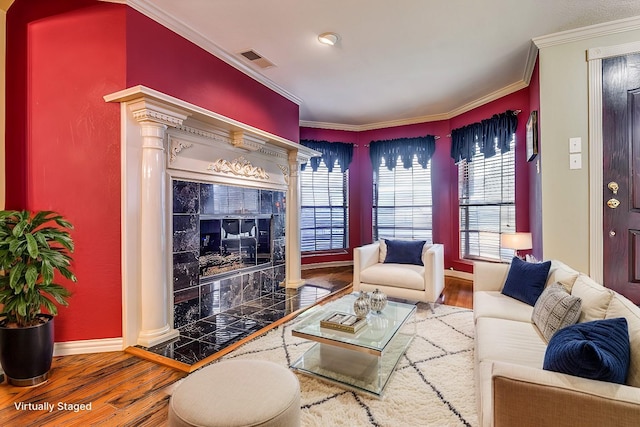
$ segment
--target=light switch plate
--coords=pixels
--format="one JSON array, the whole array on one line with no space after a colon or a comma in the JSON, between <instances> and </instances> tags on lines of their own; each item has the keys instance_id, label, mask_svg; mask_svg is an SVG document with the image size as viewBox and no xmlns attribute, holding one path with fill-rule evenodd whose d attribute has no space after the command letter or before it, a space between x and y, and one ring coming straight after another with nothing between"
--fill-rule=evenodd
<instances>
[{"instance_id":1,"label":"light switch plate","mask_svg":"<svg viewBox=\"0 0 640 427\"><path fill-rule=\"evenodd\" d=\"M571 137L573 138L569 138L569 152L572 153L581 153L581 137Z\"/></svg>"},{"instance_id":2,"label":"light switch plate","mask_svg":"<svg viewBox=\"0 0 640 427\"><path fill-rule=\"evenodd\" d=\"M581 153L573 153L575 154L570 154L569 161L570 159L570 169L581 169L582 167L581 157Z\"/></svg>"}]
</instances>

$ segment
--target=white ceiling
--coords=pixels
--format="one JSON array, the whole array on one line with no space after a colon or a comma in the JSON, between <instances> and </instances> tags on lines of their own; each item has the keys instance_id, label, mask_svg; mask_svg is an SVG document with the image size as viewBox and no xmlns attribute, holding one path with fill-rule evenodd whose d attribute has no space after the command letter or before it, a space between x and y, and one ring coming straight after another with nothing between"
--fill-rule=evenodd
<instances>
[{"instance_id":1,"label":"white ceiling","mask_svg":"<svg viewBox=\"0 0 640 427\"><path fill-rule=\"evenodd\" d=\"M128 0L129 4L222 57L293 99L300 101L300 119L305 125L328 123L364 128L409 121L430 121L464 111L497 93L507 93L526 86L529 81L532 62L528 55L534 38L558 32L640 15L640 0L266 0ZM277 66L263 70L247 63L238 53L252 48ZM317 43L317 35L327 31L337 32L341 38L337 46L331 47Z\"/></svg>"}]
</instances>

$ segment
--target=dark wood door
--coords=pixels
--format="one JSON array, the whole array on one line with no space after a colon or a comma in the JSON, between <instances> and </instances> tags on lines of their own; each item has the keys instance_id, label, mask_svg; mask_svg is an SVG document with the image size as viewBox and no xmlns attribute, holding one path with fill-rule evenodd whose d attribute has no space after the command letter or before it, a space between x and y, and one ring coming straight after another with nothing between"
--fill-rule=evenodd
<instances>
[{"instance_id":1,"label":"dark wood door","mask_svg":"<svg viewBox=\"0 0 640 427\"><path fill-rule=\"evenodd\" d=\"M640 304L640 54L603 59L603 202L604 244L603 248L604 262L604 285L626 296L636 304Z\"/></svg>"}]
</instances>

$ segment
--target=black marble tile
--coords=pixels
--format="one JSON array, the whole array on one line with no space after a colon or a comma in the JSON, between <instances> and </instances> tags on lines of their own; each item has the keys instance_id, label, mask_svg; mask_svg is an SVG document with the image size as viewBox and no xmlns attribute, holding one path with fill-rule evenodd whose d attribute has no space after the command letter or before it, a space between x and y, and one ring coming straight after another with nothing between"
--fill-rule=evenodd
<instances>
[{"instance_id":1,"label":"black marble tile","mask_svg":"<svg viewBox=\"0 0 640 427\"><path fill-rule=\"evenodd\" d=\"M260 214L273 214L273 190L260 190Z\"/></svg>"},{"instance_id":2,"label":"black marble tile","mask_svg":"<svg viewBox=\"0 0 640 427\"><path fill-rule=\"evenodd\" d=\"M145 348L146 350L154 353L168 358L175 359L175 353L176 349L180 347L188 344L194 341L193 340L184 336L180 336L175 339L168 342L157 345L149 348Z\"/></svg>"},{"instance_id":3,"label":"black marble tile","mask_svg":"<svg viewBox=\"0 0 640 427\"><path fill-rule=\"evenodd\" d=\"M200 247L199 215L173 214L173 252L195 251L199 251Z\"/></svg>"},{"instance_id":4,"label":"black marble tile","mask_svg":"<svg viewBox=\"0 0 640 427\"><path fill-rule=\"evenodd\" d=\"M217 328L225 328L235 324L241 320L241 318L230 311L225 312L216 315L207 317L202 320L213 325Z\"/></svg>"},{"instance_id":5,"label":"black marble tile","mask_svg":"<svg viewBox=\"0 0 640 427\"><path fill-rule=\"evenodd\" d=\"M242 281L243 285L242 290L242 303L247 303L251 301L259 298L261 294L260 289L260 272L253 272L243 275Z\"/></svg>"},{"instance_id":6,"label":"black marble tile","mask_svg":"<svg viewBox=\"0 0 640 427\"><path fill-rule=\"evenodd\" d=\"M199 213L199 183L177 180L173 180L173 213L188 213L195 214Z\"/></svg>"},{"instance_id":7,"label":"black marble tile","mask_svg":"<svg viewBox=\"0 0 640 427\"><path fill-rule=\"evenodd\" d=\"M174 292L174 326L176 329L197 321L201 318L200 311L200 300L198 287L190 288L185 290Z\"/></svg>"},{"instance_id":8,"label":"black marble tile","mask_svg":"<svg viewBox=\"0 0 640 427\"><path fill-rule=\"evenodd\" d=\"M249 318L242 318L231 326L235 329L238 329L246 332L246 334L250 334L267 326L269 323L257 321L257 320Z\"/></svg>"},{"instance_id":9,"label":"black marble tile","mask_svg":"<svg viewBox=\"0 0 640 427\"><path fill-rule=\"evenodd\" d=\"M176 349L174 353L174 359L187 364L193 364L220 351L220 347L208 342L206 342L195 340L187 344Z\"/></svg>"},{"instance_id":10,"label":"black marble tile","mask_svg":"<svg viewBox=\"0 0 640 427\"><path fill-rule=\"evenodd\" d=\"M179 329L180 335L194 339L198 339L205 335L211 334L217 330L217 325L201 320L182 327Z\"/></svg>"},{"instance_id":11,"label":"black marble tile","mask_svg":"<svg viewBox=\"0 0 640 427\"><path fill-rule=\"evenodd\" d=\"M248 334L241 330L230 327L218 329L213 333L203 336L198 340L209 343L218 347L223 348L232 344L247 336Z\"/></svg>"},{"instance_id":12,"label":"black marble tile","mask_svg":"<svg viewBox=\"0 0 640 427\"><path fill-rule=\"evenodd\" d=\"M249 316L249 318L253 319L259 322L268 323L272 323L282 318L287 314L283 311L279 311L268 309L264 309Z\"/></svg>"},{"instance_id":13,"label":"black marble tile","mask_svg":"<svg viewBox=\"0 0 640 427\"><path fill-rule=\"evenodd\" d=\"M273 207L273 215L284 215L285 211L286 199L286 193L281 191L273 191L272 195Z\"/></svg>"},{"instance_id":14,"label":"black marble tile","mask_svg":"<svg viewBox=\"0 0 640 427\"><path fill-rule=\"evenodd\" d=\"M199 285L199 261L198 259L199 255L197 251L193 251L189 252L173 253L173 288L175 291Z\"/></svg>"},{"instance_id":15,"label":"black marble tile","mask_svg":"<svg viewBox=\"0 0 640 427\"><path fill-rule=\"evenodd\" d=\"M215 209L214 184L208 184L200 183L200 212L203 214L213 214L216 212Z\"/></svg>"},{"instance_id":16,"label":"black marble tile","mask_svg":"<svg viewBox=\"0 0 640 427\"><path fill-rule=\"evenodd\" d=\"M231 278L220 280L220 306L222 311L224 311L242 304L242 276L236 276Z\"/></svg>"},{"instance_id":17,"label":"black marble tile","mask_svg":"<svg viewBox=\"0 0 640 427\"><path fill-rule=\"evenodd\" d=\"M260 202L260 190L252 188L244 188L243 195L243 213L252 214L259 214L261 209Z\"/></svg>"},{"instance_id":18,"label":"black marble tile","mask_svg":"<svg viewBox=\"0 0 640 427\"><path fill-rule=\"evenodd\" d=\"M224 312L238 317L250 316L250 315L263 309L264 307L260 306L244 305L239 305Z\"/></svg>"},{"instance_id":19,"label":"black marble tile","mask_svg":"<svg viewBox=\"0 0 640 427\"><path fill-rule=\"evenodd\" d=\"M215 314L221 312L220 295L220 283L221 282L217 281L206 285L201 286L201 313L202 317L207 317Z\"/></svg>"}]
</instances>

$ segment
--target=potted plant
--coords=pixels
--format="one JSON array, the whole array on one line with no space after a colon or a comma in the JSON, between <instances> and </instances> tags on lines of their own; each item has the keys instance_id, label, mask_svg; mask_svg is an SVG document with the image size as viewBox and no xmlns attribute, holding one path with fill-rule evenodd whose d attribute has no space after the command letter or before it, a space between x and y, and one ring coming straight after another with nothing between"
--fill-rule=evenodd
<instances>
[{"instance_id":1,"label":"potted plant","mask_svg":"<svg viewBox=\"0 0 640 427\"><path fill-rule=\"evenodd\" d=\"M0 309L0 361L10 384L21 386L35 385L48 379L53 355L54 339L54 317L58 312L55 302L64 306L68 305L69 290L53 281L58 277L55 272L74 282L76 278L69 268L72 260L69 254L75 249L69 231L74 227L60 215L51 211L40 211L36 212L7 210L0 212Z\"/></svg>"}]
</instances>

